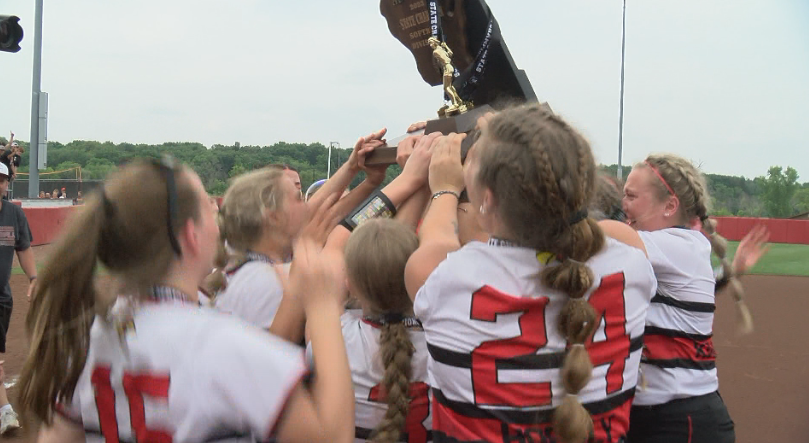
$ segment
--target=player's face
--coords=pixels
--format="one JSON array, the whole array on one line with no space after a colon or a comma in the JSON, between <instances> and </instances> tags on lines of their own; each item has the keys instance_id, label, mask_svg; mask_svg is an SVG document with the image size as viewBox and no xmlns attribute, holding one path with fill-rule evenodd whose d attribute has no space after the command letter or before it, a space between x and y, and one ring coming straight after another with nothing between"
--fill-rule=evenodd
<instances>
[{"instance_id":1,"label":"player's face","mask_svg":"<svg viewBox=\"0 0 809 443\"><path fill-rule=\"evenodd\" d=\"M289 175L285 175L283 179L279 181L284 197L283 210L285 218L285 233L291 238L295 237L303 227L308 220L309 216L309 212L308 207L304 200L299 188L295 184L293 180Z\"/></svg>"},{"instance_id":2,"label":"player's face","mask_svg":"<svg viewBox=\"0 0 809 443\"><path fill-rule=\"evenodd\" d=\"M660 201L657 196L657 188L652 180L659 180L650 168L634 168L628 176L624 189L624 196L622 200L623 209L628 223L637 230L650 231L670 227L672 218L665 217L666 209L666 201Z\"/></svg>"},{"instance_id":3,"label":"player's face","mask_svg":"<svg viewBox=\"0 0 809 443\"><path fill-rule=\"evenodd\" d=\"M195 233L199 248L199 255L200 269L204 277L213 266L214 260L216 255L219 241L219 228L217 221L218 208L215 199L207 194L201 181L196 174L192 173L189 176L196 191L200 209L200 215L199 219L195 224Z\"/></svg>"},{"instance_id":4,"label":"player's face","mask_svg":"<svg viewBox=\"0 0 809 443\"><path fill-rule=\"evenodd\" d=\"M297 190L300 192L302 188L299 173L295 171L287 169L288 170L284 170L284 174L292 180Z\"/></svg>"}]
</instances>

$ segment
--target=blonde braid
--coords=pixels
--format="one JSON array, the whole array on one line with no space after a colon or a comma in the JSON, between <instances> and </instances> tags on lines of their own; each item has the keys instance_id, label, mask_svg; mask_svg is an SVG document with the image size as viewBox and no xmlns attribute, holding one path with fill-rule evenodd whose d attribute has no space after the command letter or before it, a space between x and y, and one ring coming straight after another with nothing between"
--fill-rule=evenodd
<instances>
[{"instance_id":1,"label":"blonde braid","mask_svg":"<svg viewBox=\"0 0 809 443\"><path fill-rule=\"evenodd\" d=\"M380 355L385 371L382 382L384 390L384 397L388 406L386 413L382 421L376 429L372 440L377 443L391 443L399 441L400 436L405 427L410 401L409 390L411 371L411 361L415 350L407 330L403 323L390 323L383 326L380 337Z\"/></svg>"},{"instance_id":2,"label":"blonde braid","mask_svg":"<svg viewBox=\"0 0 809 443\"><path fill-rule=\"evenodd\" d=\"M717 221L708 217L703 223L703 228L705 232L709 234L709 239L713 251L721 261L723 275L728 279L729 291L735 302L737 313L737 324L738 334L745 335L752 333L753 329L753 322L751 313L744 299L744 290L742 285L733 271L732 267L726 256L727 242L723 237L716 232Z\"/></svg>"}]
</instances>

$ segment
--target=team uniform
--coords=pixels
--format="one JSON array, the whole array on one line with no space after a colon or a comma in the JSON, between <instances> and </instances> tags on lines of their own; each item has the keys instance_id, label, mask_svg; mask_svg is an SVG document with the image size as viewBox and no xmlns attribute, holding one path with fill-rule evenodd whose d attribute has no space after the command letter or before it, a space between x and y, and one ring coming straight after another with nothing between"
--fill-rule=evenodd
<instances>
[{"instance_id":1,"label":"team uniform","mask_svg":"<svg viewBox=\"0 0 809 443\"><path fill-rule=\"evenodd\" d=\"M712 330L715 307L715 279L710 259L711 245L701 232L682 228L670 228L649 232L639 232L658 281L657 293L651 301L645 328L645 345L641 367L645 380L645 388L637 392L633 408L630 435L633 441L645 441L653 435L670 435L682 434L697 442L703 434L706 441L723 442L723 435L733 434L733 424L719 395L715 351L712 340Z\"/></svg>"},{"instance_id":2,"label":"team uniform","mask_svg":"<svg viewBox=\"0 0 809 443\"><path fill-rule=\"evenodd\" d=\"M289 274L290 263L276 264L266 256L251 252L247 252L247 261L226 273L226 287L217 294L214 300L214 306L217 310L234 315L262 329L268 329L272 324L283 297L283 286L278 273Z\"/></svg>"},{"instance_id":3,"label":"team uniform","mask_svg":"<svg viewBox=\"0 0 809 443\"><path fill-rule=\"evenodd\" d=\"M362 310L349 310L341 317L342 331L352 375L355 398L355 442L368 442L374 431L381 422L387 410L387 405L381 385L384 373L384 368L379 355L379 341L381 333L381 321L362 317ZM428 393L429 387L427 380L427 348L424 333L420 323L415 318L405 318L405 325L408 329L411 341L415 349L411 364L412 369L410 391L411 401L404 432L400 438L401 442L416 443L424 443L431 440L431 429L432 423Z\"/></svg>"},{"instance_id":4,"label":"team uniform","mask_svg":"<svg viewBox=\"0 0 809 443\"><path fill-rule=\"evenodd\" d=\"M536 276L544 267L534 250L500 243L493 239L488 243L472 242L448 256L429 277L415 298L414 311L423 324L430 356L428 363L429 383L432 387L433 439L437 442L529 442L552 441L552 411L563 402L565 394L560 373L567 343L557 329L559 313L569 299L568 295L542 287ZM638 377L646 312L657 285L652 270L643 252L608 238L605 248L587 262L595 277L595 286L585 295L598 314L598 329L586 346L594 366L592 378L577 396L593 417L595 442L619 442L624 440L629 424L629 413Z\"/></svg>"},{"instance_id":5,"label":"team uniform","mask_svg":"<svg viewBox=\"0 0 809 443\"><path fill-rule=\"evenodd\" d=\"M92 327L88 357L70 403L57 408L62 416L85 428L87 442L252 442L254 437L264 441L273 434L289 397L306 372L302 350L238 320L184 301L184 296L168 288L159 288L152 303L146 302L133 309L132 322L123 334L113 323L97 318Z\"/></svg>"}]
</instances>

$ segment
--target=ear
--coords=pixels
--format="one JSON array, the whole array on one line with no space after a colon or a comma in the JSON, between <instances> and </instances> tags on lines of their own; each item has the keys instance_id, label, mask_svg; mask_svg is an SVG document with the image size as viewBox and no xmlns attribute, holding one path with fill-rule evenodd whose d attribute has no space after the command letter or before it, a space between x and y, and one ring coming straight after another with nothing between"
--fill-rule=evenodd
<instances>
[{"instance_id":1,"label":"ear","mask_svg":"<svg viewBox=\"0 0 809 443\"><path fill-rule=\"evenodd\" d=\"M494 212L497 207L497 201L493 193L489 188L484 189L482 204L484 211L488 214Z\"/></svg>"},{"instance_id":2,"label":"ear","mask_svg":"<svg viewBox=\"0 0 809 443\"><path fill-rule=\"evenodd\" d=\"M666 213L673 215L677 214L679 207L679 199L675 196L670 195L667 200L664 208Z\"/></svg>"},{"instance_id":3,"label":"ear","mask_svg":"<svg viewBox=\"0 0 809 443\"><path fill-rule=\"evenodd\" d=\"M196 225L192 219L188 219L183 227L177 232L178 241L184 254L187 252L193 255L197 255L200 251L200 240L196 231Z\"/></svg>"}]
</instances>

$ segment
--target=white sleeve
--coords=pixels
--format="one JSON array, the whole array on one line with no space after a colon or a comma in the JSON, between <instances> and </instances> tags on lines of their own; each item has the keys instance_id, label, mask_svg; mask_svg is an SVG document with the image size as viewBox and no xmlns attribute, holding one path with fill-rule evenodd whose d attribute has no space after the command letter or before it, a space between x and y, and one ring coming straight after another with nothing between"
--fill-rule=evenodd
<instances>
[{"instance_id":1,"label":"white sleeve","mask_svg":"<svg viewBox=\"0 0 809 443\"><path fill-rule=\"evenodd\" d=\"M271 265L263 263L247 263L229 278L226 289L216 297L214 302L217 310L234 315L262 329L267 329L271 326L283 296L283 287L276 272L288 272L288 267L277 270Z\"/></svg>"},{"instance_id":2,"label":"white sleeve","mask_svg":"<svg viewBox=\"0 0 809 443\"><path fill-rule=\"evenodd\" d=\"M416 317L422 321L428 321L432 308L436 302L435 298L440 292L442 284L442 277L448 273L445 270L448 260L443 260L428 277L417 293L414 299L414 313Z\"/></svg>"},{"instance_id":3,"label":"white sleeve","mask_svg":"<svg viewBox=\"0 0 809 443\"><path fill-rule=\"evenodd\" d=\"M216 324L217 330L196 359L195 367L200 368L199 388L197 401L209 405L209 416L236 428L248 427L251 432L262 441L267 439L275 429L278 421L291 395L307 372L302 349L260 330L242 327L236 322L229 321Z\"/></svg>"}]
</instances>

